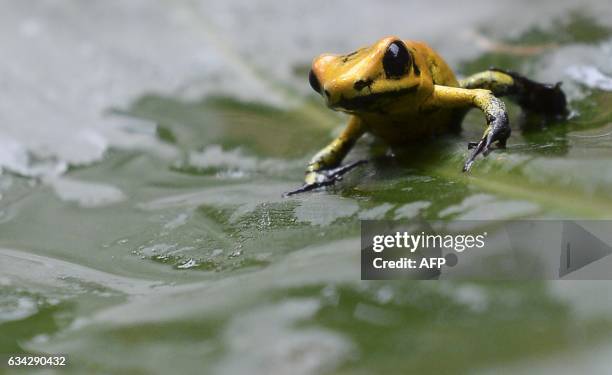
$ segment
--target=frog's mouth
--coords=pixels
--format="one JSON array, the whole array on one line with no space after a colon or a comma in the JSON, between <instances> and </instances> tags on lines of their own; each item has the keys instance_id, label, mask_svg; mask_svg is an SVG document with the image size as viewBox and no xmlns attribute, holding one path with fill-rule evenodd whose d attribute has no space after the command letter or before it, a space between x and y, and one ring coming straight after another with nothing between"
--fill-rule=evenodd
<instances>
[{"instance_id":1,"label":"frog's mouth","mask_svg":"<svg viewBox=\"0 0 612 375\"><path fill-rule=\"evenodd\" d=\"M415 83L414 85L397 90L356 96L351 98L347 98L341 95L339 100L333 103L328 104L330 108L347 112L370 111L380 111L382 107L402 96L412 94L418 90L419 83Z\"/></svg>"}]
</instances>

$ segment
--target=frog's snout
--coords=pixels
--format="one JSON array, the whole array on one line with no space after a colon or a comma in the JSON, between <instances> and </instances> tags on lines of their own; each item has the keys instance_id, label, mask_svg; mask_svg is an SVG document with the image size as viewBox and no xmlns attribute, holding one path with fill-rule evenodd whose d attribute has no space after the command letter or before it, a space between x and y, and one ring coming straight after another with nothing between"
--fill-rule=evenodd
<instances>
[{"instance_id":1,"label":"frog's snout","mask_svg":"<svg viewBox=\"0 0 612 375\"><path fill-rule=\"evenodd\" d=\"M332 109L349 112L359 108L351 105L354 98L370 96L372 92L371 87L374 82L372 78L378 65L375 60L367 59L364 64L358 62L362 60L351 60L351 56L355 56L357 51L347 55L323 54L314 59L309 75L309 82L312 88L323 97L328 107ZM371 89L365 92L366 87Z\"/></svg>"},{"instance_id":2,"label":"frog's snout","mask_svg":"<svg viewBox=\"0 0 612 375\"><path fill-rule=\"evenodd\" d=\"M323 97L328 105L330 105L331 101L331 95L329 91L322 85L317 74L314 69L311 69L309 73L309 82L312 89Z\"/></svg>"},{"instance_id":3,"label":"frog's snout","mask_svg":"<svg viewBox=\"0 0 612 375\"><path fill-rule=\"evenodd\" d=\"M329 103L331 95L327 88L328 84L329 73L334 71L334 68L337 61L337 55L329 54L323 54L314 59L309 75L309 82L312 89L323 97Z\"/></svg>"}]
</instances>

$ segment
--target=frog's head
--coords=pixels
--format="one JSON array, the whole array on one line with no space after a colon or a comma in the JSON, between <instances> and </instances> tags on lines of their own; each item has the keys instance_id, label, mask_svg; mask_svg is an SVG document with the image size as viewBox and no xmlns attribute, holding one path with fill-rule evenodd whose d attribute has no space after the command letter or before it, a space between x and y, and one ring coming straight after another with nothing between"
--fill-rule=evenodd
<instances>
[{"instance_id":1,"label":"frog's head","mask_svg":"<svg viewBox=\"0 0 612 375\"><path fill-rule=\"evenodd\" d=\"M382 39L370 46L345 55L324 54L314 59L309 76L310 84L314 90L324 97L328 106L334 109L350 113L389 111L391 106L396 105L399 97L407 97L420 91L422 76L418 63L415 59L415 50L410 48L399 38L392 36Z\"/></svg>"}]
</instances>

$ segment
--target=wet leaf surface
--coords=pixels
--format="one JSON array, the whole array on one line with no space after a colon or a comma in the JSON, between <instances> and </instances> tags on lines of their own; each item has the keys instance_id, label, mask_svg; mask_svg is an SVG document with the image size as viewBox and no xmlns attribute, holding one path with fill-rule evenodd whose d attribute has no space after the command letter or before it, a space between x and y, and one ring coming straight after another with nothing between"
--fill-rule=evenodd
<instances>
[{"instance_id":1,"label":"wet leaf surface","mask_svg":"<svg viewBox=\"0 0 612 375\"><path fill-rule=\"evenodd\" d=\"M553 70L567 85L573 113L568 120L545 123L510 106L513 132L507 147L478 160L471 174L460 173L469 142L481 136L484 119L475 111L466 117L462 134L428 141L394 154L372 137L362 138L346 160L370 160L327 190L284 198L281 194L300 185L307 159L338 132L345 118L326 110L320 102L274 76L263 77L292 101L280 106L235 95L206 95L195 98L143 91L135 99L107 106L106 117L123 124L118 131L127 137L92 164L68 163L66 173L31 173L30 167L44 168L47 164L25 163L26 169L5 168L0 178L0 353L31 352L68 353L72 372L213 373L397 373L471 373L527 363L596 348L609 348L611 323L608 308L583 314L576 296L599 290L597 300L609 298L607 283L584 283L565 288L553 283L359 282L359 219L409 219L609 218L612 214L612 95L597 85L575 79L564 70ZM589 56L605 56L612 43L608 26L584 14L570 12L544 26L537 25L501 42L522 45L555 44L541 53L519 56L491 50L457 64L464 75L493 64L541 77L551 74L544 65L551 58L553 68L575 48L585 48ZM609 79L612 70L598 61L575 61L571 64L589 64ZM591 363L608 363L603 354Z\"/></svg>"}]
</instances>

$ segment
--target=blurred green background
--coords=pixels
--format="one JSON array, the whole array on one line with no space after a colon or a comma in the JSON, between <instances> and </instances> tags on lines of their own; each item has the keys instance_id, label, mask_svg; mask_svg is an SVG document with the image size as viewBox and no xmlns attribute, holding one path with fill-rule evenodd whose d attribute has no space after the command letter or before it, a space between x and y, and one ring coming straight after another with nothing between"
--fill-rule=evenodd
<instances>
[{"instance_id":1,"label":"blurred green background","mask_svg":"<svg viewBox=\"0 0 612 375\"><path fill-rule=\"evenodd\" d=\"M411 219L612 218L612 9L607 1L438 1L434 3L405 1L198 1L4 1L0 14L0 342L0 353L65 353L71 366L50 373L362 374L381 373L483 374L494 373L607 373L612 352L611 282L462 282L442 281L360 282L359 219ZM484 118L476 111L467 116L462 135L440 139L393 157L375 139L363 138L347 160L372 159L331 190L282 199L281 194L300 185L306 161L339 131L346 117L328 110L309 88L306 77L311 59L322 52L348 52L388 34L429 42L461 76L493 66L515 70L544 82L563 81L572 112L569 121L546 124L522 115L516 106L509 106L513 132L507 150L478 161L469 177L460 172L468 141L480 137Z\"/></svg>"}]
</instances>

